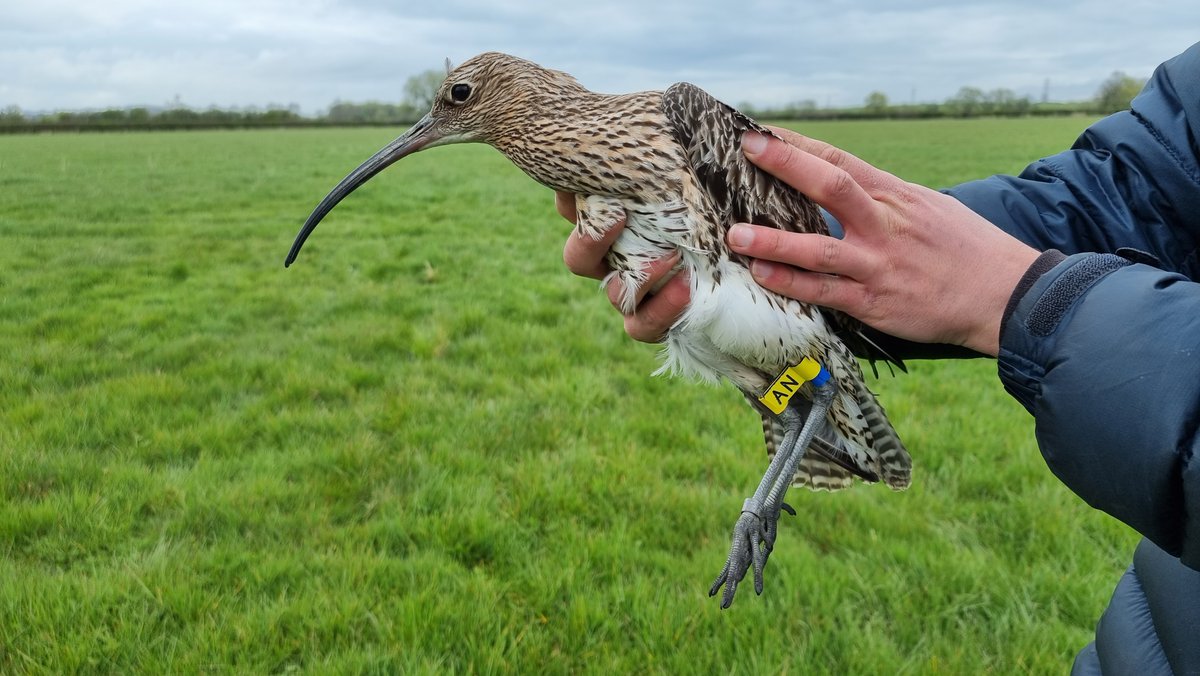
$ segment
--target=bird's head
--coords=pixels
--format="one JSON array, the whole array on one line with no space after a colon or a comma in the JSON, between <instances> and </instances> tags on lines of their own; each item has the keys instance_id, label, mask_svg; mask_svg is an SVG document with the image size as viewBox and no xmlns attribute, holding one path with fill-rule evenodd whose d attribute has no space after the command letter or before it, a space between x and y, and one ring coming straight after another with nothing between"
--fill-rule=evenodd
<instances>
[{"instance_id":1,"label":"bird's head","mask_svg":"<svg viewBox=\"0 0 1200 676\"><path fill-rule=\"evenodd\" d=\"M345 197L387 167L406 156L424 149L456 143L473 142L495 143L518 127L521 116L546 105L543 97L551 93L560 96L568 92L586 92L569 74L543 68L529 61L498 52L486 52L470 59L451 71L440 86L430 111L402 135L380 150L345 177L315 208L296 237L285 261L287 267L294 261L305 241L321 220Z\"/></svg>"}]
</instances>

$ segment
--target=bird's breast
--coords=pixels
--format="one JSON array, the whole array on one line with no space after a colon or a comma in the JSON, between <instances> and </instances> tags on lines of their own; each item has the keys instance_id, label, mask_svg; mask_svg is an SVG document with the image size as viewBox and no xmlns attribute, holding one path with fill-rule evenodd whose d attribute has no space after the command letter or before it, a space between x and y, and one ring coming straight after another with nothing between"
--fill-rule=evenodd
<instances>
[{"instance_id":1,"label":"bird's breast","mask_svg":"<svg viewBox=\"0 0 1200 676\"><path fill-rule=\"evenodd\" d=\"M669 332L663 370L710 381L726 378L745 391L759 391L784 368L807 356L819 355L824 351L821 345L830 339L829 328L822 315L804 304L773 294L757 284L745 266L725 257L713 266L709 258L685 252L683 256L690 283L690 302L684 313Z\"/></svg>"}]
</instances>

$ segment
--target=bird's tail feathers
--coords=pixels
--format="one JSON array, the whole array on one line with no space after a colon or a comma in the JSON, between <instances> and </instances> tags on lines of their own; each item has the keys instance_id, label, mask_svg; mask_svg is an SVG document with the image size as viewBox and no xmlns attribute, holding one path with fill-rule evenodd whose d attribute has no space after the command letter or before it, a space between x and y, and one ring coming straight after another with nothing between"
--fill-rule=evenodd
<instances>
[{"instance_id":1,"label":"bird's tail feathers","mask_svg":"<svg viewBox=\"0 0 1200 676\"><path fill-rule=\"evenodd\" d=\"M861 448L850 448L851 453L860 450L865 453L865 464L878 474L888 486L896 490L904 490L911 483L911 458L874 394L867 388L858 362L843 343L836 341L826 349L827 365L841 390L829 411L830 424L850 443Z\"/></svg>"},{"instance_id":2,"label":"bird's tail feathers","mask_svg":"<svg viewBox=\"0 0 1200 676\"><path fill-rule=\"evenodd\" d=\"M878 470L884 482L894 490L903 490L909 487L911 480L912 462L910 456L874 394L873 394L860 379L857 384L855 395L860 410L872 438L872 454L877 463Z\"/></svg>"}]
</instances>

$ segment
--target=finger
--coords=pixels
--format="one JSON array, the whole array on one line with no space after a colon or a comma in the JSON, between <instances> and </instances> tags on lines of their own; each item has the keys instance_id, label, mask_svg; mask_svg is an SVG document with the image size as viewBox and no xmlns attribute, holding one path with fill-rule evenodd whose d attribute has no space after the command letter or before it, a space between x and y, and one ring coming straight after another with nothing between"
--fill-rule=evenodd
<instances>
[{"instance_id":1,"label":"finger","mask_svg":"<svg viewBox=\"0 0 1200 676\"><path fill-rule=\"evenodd\" d=\"M634 305L638 304L654 289L664 284L668 278L676 272L675 267L678 263L680 256L678 252L673 253L653 261L644 269L647 273L647 278L636 291L634 298ZM625 291L622 284L614 279L606 286L606 293L611 303L620 311Z\"/></svg>"},{"instance_id":2,"label":"finger","mask_svg":"<svg viewBox=\"0 0 1200 676\"><path fill-rule=\"evenodd\" d=\"M563 258L566 267L574 274L595 279L602 279L609 273L609 267L605 260L607 253L623 229L623 220L609 228L600 239L596 240L573 229L564 247Z\"/></svg>"},{"instance_id":3,"label":"finger","mask_svg":"<svg viewBox=\"0 0 1200 676\"><path fill-rule=\"evenodd\" d=\"M625 330L630 337L641 342L654 343L661 342L668 330L675 324L686 309L690 300L690 285L686 273L680 273L671 278L657 293L646 300L639 306L634 314L625 317Z\"/></svg>"},{"instance_id":4,"label":"finger","mask_svg":"<svg viewBox=\"0 0 1200 676\"><path fill-rule=\"evenodd\" d=\"M561 191L556 191L555 196L555 203L556 209L561 216L573 224L577 222L576 196L572 193Z\"/></svg>"},{"instance_id":5,"label":"finger","mask_svg":"<svg viewBox=\"0 0 1200 676\"><path fill-rule=\"evenodd\" d=\"M743 137L742 145L743 151L752 162L810 198L828 210L843 224L868 222L875 212L875 202L848 172L826 161L777 139L760 135L754 132L747 132ZM761 144L758 139L766 139L766 145Z\"/></svg>"},{"instance_id":6,"label":"finger","mask_svg":"<svg viewBox=\"0 0 1200 676\"><path fill-rule=\"evenodd\" d=\"M747 224L735 224L726 236L730 246L734 251L754 258L781 262L811 271L835 274L861 280L876 267L875 257L866 249L836 238L812 233L801 233L787 232L772 228Z\"/></svg>"},{"instance_id":7,"label":"finger","mask_svg":"<svg viewBox=\"0 0 1200 676\"><path fill-rule=\"evenodd\" d=\"M768 125L767 129L789 144L811 154L821 156L823 151L829 148L837 149L824 142L812 138L790 129L782 127ZM828 158L822 158L836 165L841 166L833 157Z\"/></svg>"},{"instance_id":8,"label":"finger","mask_svg":"<svg viewBox=\"0 0 1200 676\"><path fill-rule=\"evenodd\" d=\"M756 260L751 263L751 272L757 282L765 288L794 299L846 312L852 315L861 317L862 312L868 308L865 287L853 279L827 274L805 271L786 265Z\"/></svg>"},{"instance_id":9,"label":"finger","mask_svg":"<svg viewBox=\"0 0 1200 676\"><path fill-rule=\"evenodd\" d=\"M850 153L827 143L803 135L795 131L781 127L770 126L766 127L789 144L817 157L849 173L855 181L869 190L882 189L886 186L901 182L898 178L873 166Z\"/></svg>"}]
</instances>

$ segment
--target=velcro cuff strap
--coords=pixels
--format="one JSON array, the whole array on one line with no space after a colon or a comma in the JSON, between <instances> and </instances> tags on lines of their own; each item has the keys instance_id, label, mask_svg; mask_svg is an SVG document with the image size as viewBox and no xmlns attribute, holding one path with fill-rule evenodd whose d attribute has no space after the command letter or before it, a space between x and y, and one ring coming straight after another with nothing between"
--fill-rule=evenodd
<instances>
[{"instance_id":1,"label":"velcro cuff strap","mask_svg":"<svg viewBox=\"0 0 1200 676\"><path fill-rule=\"evenodd\" d=\"M1102 277L1115 270L1131 264L1128 260L1114 254L1099 254L1087 257L1072 266L1055 279L1037 301L1025 319L1025 327L1030 334L1037 337L1044 337L1053 333L1067 312L1078 298Z\"/></svg>"}]
</instances>

